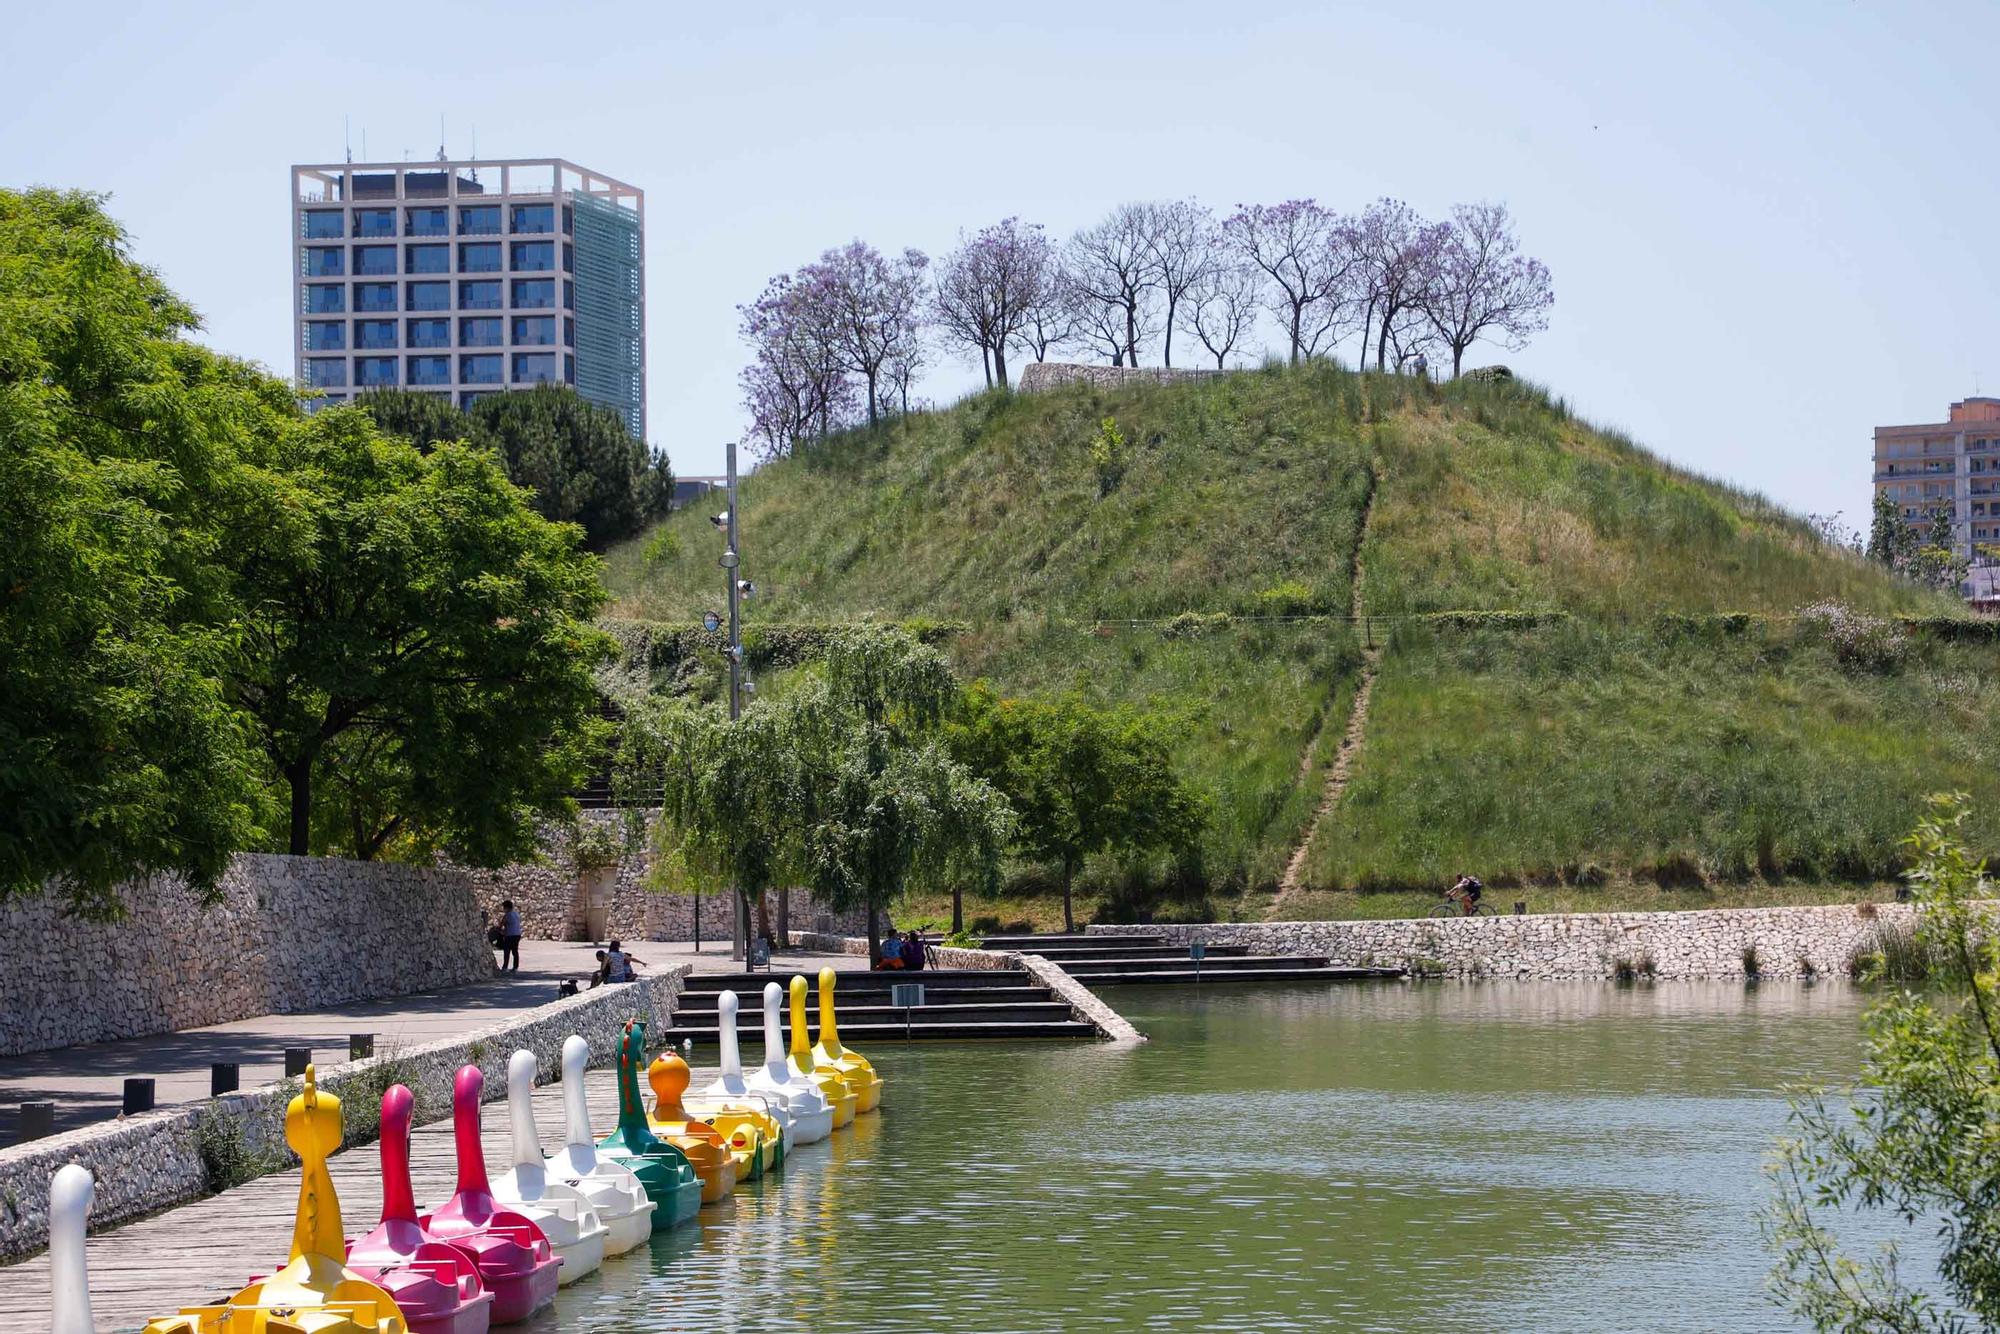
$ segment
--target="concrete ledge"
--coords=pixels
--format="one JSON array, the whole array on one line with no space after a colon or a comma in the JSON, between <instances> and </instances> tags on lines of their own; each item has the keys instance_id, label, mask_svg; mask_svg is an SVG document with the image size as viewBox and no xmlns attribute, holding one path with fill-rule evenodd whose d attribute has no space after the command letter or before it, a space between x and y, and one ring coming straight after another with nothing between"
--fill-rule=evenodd
<instances>
[{"instance_id":1,"label":"concrete ledge","mask_svg":"<svg viewBox=\"0 0 2000 1334\"><path fill-rule=\"evenodd\" d=\"M1255 953L1325 956L1340 966L1405 965L1416 971L1460 977L1610 978L1625 970L1678 979L1742 977L1753 951L1759 976L1775 978L1846 974L1855 955L1872 949L1879 930L1913 928L1916 910L1909 904L1840 905L1679 911L1335 921L1089 926L1090 936L1156 935L1174 944L1200 942L1243 945ZM1502 907L1507 893L1488 890L1488 901Z\"/></svg>"},{"instance_id":2,"label":"concrete ledge","mask_svg":"<svg viewBox=\"0 0 2000 1334\"><path fill-rule=\"evenodd\" d=\"M101 1230L211 1193L201 1140L225 1136L248 1156L293 1162L283 1140L283 1115L297 1082L283 1081L262 1088L99 1124L0 1150L0 1261L19 1260L46 1247L48 1191L54 1172L65 1163L81 1163L98 1179L92 1230ZM668 1028L691 965L682 962L628 985L604 987L567 997L461 1036L315 1070L320 1086L345 1099L344 1119L348 1127L375 1125L378 1106L356 1106L356 1099L377 1101L388 1083L403 1082L414 1091L419 1123L449 1116L455 1072L466 1063L481 1067L488 1101L504 1097L506 1064L516 1048L536 1053L544 1083L558 1076L561 1043L574 1032L590 1041L593 1066L608 1063L625 1020L636 1016L647 1022L652 1037Z\"/></svg>"}]
</instances>

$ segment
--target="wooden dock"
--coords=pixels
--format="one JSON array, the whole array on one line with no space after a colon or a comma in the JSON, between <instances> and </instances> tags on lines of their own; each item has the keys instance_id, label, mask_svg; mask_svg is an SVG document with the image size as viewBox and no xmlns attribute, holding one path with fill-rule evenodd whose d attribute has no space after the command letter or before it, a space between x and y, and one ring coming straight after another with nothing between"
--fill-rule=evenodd
<instances>
[{"instance_id":1,"label":"wooden dock","mask_svg":"<svg viewBox=\"0 0 2000 1334\"><path fill-rule=\"evenodd\" d=\"M100 1330L136 1330L153 1318L234 1294L255 1274L271 1273L287 1259L300 1181L295 1169L267 1176L234 1189L91 1237L87 1245L93 1312ZM346 1234L351 1238L374 1227L382 1204L378 1146L371 1144L343 1150L330 1160ZM48 1328L50 1279L47 1253L0 1270L0 1330L38 1330ZM412 1179L420 1210L443 1202L454 1189L456 1170L450 1117L417 1128L412 1135ZM496 1176L512 1164L510 1135L504 1099L485 1103L482 1127L488 1173ZM616 1125L617 1095L613 1070L591 1070L586 1079L593 1126L600 1137ZM545 1152L561 1144L564 1126L559 1082L538 1088L534 1106ZM605 1265L651 1264L649 1249L643 1246ZM698 1071L693 1085L698 1089L714 1077L714 1070Z\"/></svg>"}]
</instances>

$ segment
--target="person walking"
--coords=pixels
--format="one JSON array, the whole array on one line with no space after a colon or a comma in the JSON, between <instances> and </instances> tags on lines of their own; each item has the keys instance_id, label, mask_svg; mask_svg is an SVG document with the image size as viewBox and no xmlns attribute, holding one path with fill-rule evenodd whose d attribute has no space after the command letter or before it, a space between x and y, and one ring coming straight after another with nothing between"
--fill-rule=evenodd
<instances>
[{"instance_id":1,"label":"person walking","mask_svg":"<svg viewBox=\"0 0 2000 1334\"><path fill-rule=\"evenodd\" d=\"M520 944L523 932L523 925L521 917L511 899L501 902L502 913L499 929L500 970L520 971Z\"/></svg>"}]
</instances>

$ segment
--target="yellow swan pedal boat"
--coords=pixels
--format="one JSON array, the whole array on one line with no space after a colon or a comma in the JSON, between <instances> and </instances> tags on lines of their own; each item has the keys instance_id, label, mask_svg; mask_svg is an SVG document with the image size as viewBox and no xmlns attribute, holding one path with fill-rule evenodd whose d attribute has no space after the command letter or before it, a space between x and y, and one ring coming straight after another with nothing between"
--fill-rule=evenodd
<instances>
[{"instance_id":1,"label":"yellow swan pedal boat","mask_svg":"<svg viewBox=\"0 0 2000 1334\"><path fill-rule=\"evenodd\" d=\"M857 1113L867 1113L878 1109L884 1083L865 1057L842 1045L839 1038L834 1003L836 973L830 966L821 968L818 975L819 1003L819 1041L812 1049L815 1070L823 1065L850 1077L857 1097Z\"/></svg>"},{"instance_id":2,"label":"yellow swan pedal boat","mask_svg":"<svg viewBox=\"0 0 2000 1334\"><path fill-rule=\"evenodd\" d=\"M788 1066L794 1075L811 1080L834 1110L834 1127L838 1128L851 1124L857 1112L860 1096L857 1085L860 1081L858 1072L843 1071L832 1066L819 1066L815 1062L807 1029L807 980L801 975L794 975L789 982L789 1041Z\"/></svg>"},{"instance_id":3,"label":"yellow swan pedal boat","mask_svg":"<svg viewBox=\"0 0 2000 1334\"><path fill-rule=\"evenodd\" d=\"M221 1305L183 1308L179 1315L156 1319L145 1326L145 1334L408 1334L404 1315L387 1291L343 1266L344 1238L337 1196L325 1163L342 1142L340 1099L317 1089L314 1065L307 1065L303 1091L290 1100L285 1117L286 1140L302 1161L301 1187L289 1262L277 1273L251 1283Z\"/></svg>"}]
</instances>

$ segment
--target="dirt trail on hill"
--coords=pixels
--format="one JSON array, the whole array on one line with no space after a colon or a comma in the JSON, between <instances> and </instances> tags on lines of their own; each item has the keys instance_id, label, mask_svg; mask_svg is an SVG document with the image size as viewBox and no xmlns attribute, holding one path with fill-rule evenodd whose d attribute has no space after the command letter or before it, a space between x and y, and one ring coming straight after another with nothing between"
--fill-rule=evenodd
<instances>
[{"instance_id":1,"label":"dirt trail on hill","mask_svg":"<svg viewBox=\"0 0 2000 1334\"><path fill-rule=\"evenodd\" d=\"M1366 636L1358 685L1337 752L1330 767L1321 798L1303 834L1289 858L1267 916L1278 919L1289 900L1304 890L1301 879L1307 855L1324 821L1339 802L1349 782L1356 759L1364 743L1371 695L1382 651ZM1371 480L1357 535L1351 583L1350 618L1357 620L1363 615L1363 574L1361 556L1372 515L1379 474L1371 460ZM1325 729L1309 744L1301 761L1301 781L1310 772L1311 760Z\"/></svg>"}]
</instances>

